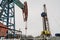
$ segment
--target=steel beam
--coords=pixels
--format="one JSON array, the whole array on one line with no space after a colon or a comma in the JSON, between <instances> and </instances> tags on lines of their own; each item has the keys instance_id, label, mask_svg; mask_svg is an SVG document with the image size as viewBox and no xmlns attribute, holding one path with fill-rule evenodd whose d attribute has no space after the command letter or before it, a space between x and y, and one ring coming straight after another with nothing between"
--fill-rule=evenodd
<instances>
[{"instance_id":1,"label":"steel beam","mask_svg":"<svg viewBox=\"0 0 60 40\"><path fill-rule=\"evenodd\" d=\"M22 2L18 0L14 0L14 2L19 8L23 9L24 8L24 4L20 3Z\"/></svg>"}]
</instances>

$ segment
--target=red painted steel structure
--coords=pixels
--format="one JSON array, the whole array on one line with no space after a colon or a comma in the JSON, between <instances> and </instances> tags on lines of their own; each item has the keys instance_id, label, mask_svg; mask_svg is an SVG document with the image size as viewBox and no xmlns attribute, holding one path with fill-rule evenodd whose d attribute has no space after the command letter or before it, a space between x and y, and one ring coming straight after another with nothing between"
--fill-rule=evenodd
<instances>
[{"instance_id":1,"label":"red painted steel structure","mask_svg":"<svg viewBox=\"0 0 60 40\"><path fill-rule=\"evenodd\" d=\"M28 13L28 6L26 0L24 3L23 15L23 17L25 24L25 36L27 33L27 25Z\"/></svg>"},{"instance_id":2,"label":"red painted steel structure","mask_svg":"<svg viewBox=\"0 0 60 40\"><path fill-rule=\"evenodd\" d=\"M7 28L4 24L0 23L0 36L1 36L5 37L7 34L8 29Z\"/></svg>"}]
</instances>

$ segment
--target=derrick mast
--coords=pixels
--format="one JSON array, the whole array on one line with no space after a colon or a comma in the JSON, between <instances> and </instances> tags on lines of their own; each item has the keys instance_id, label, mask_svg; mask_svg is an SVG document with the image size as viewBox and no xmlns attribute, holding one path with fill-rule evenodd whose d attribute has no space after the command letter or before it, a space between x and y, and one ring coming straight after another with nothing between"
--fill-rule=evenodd
<instances>
[{"instance_id":1,"label":"derrick mast","mask_svg":"<svg viewBox=\"0 0 60 40\"><path fill-rule=\"evenodd\" d=\"M43 6L44 8L44 13L43 11L41 15L43 22L43 28L42 35L46 37L50 37L51 35L50 28L49 27L49 23L47 15L47 11L45 3Z\"/></svg>"}]
</instances>

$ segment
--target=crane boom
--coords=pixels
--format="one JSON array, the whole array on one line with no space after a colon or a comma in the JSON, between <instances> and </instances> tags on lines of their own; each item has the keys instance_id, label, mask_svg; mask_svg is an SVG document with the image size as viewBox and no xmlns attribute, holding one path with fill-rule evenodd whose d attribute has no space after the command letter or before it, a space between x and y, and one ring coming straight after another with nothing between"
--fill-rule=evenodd
<instances>
[{"instance_id":1,"label":"crane boom","mask_svg":"<svg viewBox=\"0 0 60 40\"><path fill-rule=\"evenodd\" d=\"M24 8L24 4L20 3L22 2L18 0L14 0L14 2L19 8L23 9Z\"/></svg>"}]
</instances>

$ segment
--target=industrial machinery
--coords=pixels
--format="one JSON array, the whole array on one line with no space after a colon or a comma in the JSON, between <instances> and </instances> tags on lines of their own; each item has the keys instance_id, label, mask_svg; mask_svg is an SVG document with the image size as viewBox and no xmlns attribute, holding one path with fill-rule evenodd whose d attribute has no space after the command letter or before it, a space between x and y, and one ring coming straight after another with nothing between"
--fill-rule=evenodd
<instances>
[{"instance_id":1,"label":"industrial machinery","mask_svg":"<svg viewBox=\"0 0 60 40\"><path fill-rule=\"evenodd\" d=\"M4 29L6 26L8 30L7 35L8 37L9 34L13 34L15 37L15 11L14 4L15 4L20 8L21 8L24 14L25 15L24 20L27 20L27 16L26 16L28 11L27 10L27 2L24 2L24 4L20 2L22 1L17 0L0 0L0 22L4 25L5 25ZM14 30L9 30L9 29L13 29ZM12 33L12 31L13 31L13 32Z\"/></svg>"},{"instance_id":2,"label":"industrial machinery","mask_svg":"<svg viewBox=\"0 0 60 40\"><path fill-rule=\"evenodd\" d=\"M44 13L43 11L41 15L43 22L43 30L41 34L43 37L44 38L46 39L46 37L50 37L51 35L50 28L49 27L49 23L47 15L47 11L45 3L43 6L44 8Z\"/></svg>"}]
</instances>

